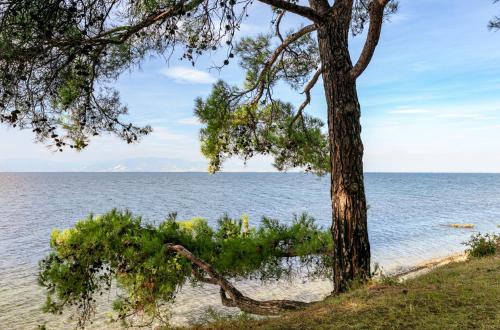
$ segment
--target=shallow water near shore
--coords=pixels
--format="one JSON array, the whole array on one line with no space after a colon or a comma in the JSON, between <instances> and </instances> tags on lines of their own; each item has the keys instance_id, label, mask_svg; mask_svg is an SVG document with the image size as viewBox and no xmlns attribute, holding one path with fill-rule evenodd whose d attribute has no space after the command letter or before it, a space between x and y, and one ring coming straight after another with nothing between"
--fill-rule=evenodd
<instances>
[{"instance_id":1,"label":"shallow water near shore","mask_svg":"<svg viewBox=\"0 0 500 330\"><path fill-rule=\"evenodd\" d=\"M224 173L213 175L202 173L0 173L0 329L29 329L48 321L48 329L72 327L67 315L57 317L42 314L40 308L44 298L43 292L36 284L37 263L48 251L48 242L52 228L67 228L91 212L99 214L115 207L143 215L144 221L160 223L169 212L177 211L179 220L201 215L213 224L225 212L234 217L249 213L251 225L258 225L262 216L270 216L285 222L290 221L294 213L307 212L316 218L319 224L328 227L330 223L329 179L306 174L290 173ZM386 272L407 268L433 258L443 257L464 250L462 243L474 232L497 232L500 224L500 174L409 174L367 173L366 178L366 189L369 208L369 230L373 262L379 263ZM256 298L288 298L308 301L320 299L331 291L331 284L326 281L266 284L247 281L242 284L243 291ZM200 287L194 288L187 287L179 296L173 312L173 321L178 324L194 321L208 306L219 307L219 297L217 288ZM102 316L93 328L110 327ZM451 228L450 224L474 224L474 228Z\"/></svg>"}]
</instances>

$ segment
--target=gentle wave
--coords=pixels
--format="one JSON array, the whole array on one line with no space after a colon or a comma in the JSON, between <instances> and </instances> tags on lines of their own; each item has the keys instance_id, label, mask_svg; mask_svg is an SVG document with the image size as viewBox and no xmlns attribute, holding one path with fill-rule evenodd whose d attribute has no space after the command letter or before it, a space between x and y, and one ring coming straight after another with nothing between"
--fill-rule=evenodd
<instances>
[{"instance_id":1,"label":"gentle wave","mask_svg":"<svg viewBox=\"0 0 500 330\"><path fill-rule=\"evenodd\" d=\"M67 315L56 317L41 314L40 307L44 299L43 291L36 284L37 263L48 251L48 239L52 228L66 228L89 213L103 213L112 208L128 209L144 216L143 220L158 223L171 211L177 211L180 219L188 219L194 216L206 217L213 225L224 212L236 217L244 213L250 214L251 224L258 225L260 218L265 215L289 222L294 213L308 212L323 226L328 227L330 223L329 179L295 173L225 173L214 175L199 173L0 173L0 326L12 329L34 328L47 320L49 328L68 328L72 324ZM372 250L373 262L377 262L387 271L404 269L429 259L441 257L463 250L462 243L475 231L487 232L496 231L500 221L500 174L379 174L367 173L366 178L366 190L369 207L369 231ZM282 282L266 285L246 280L242 290L257 298L291 298L316 301L330 292L331 284L327 281L296 283ZM209 306L220 307L217 288L198 288L185 289L179 296L173 311L173 321L178 324L194 321ZM448 227L453 223L473 223L475 229L458 229ZM100 320L93 328L112 327L107 323L102 309Z\"/></svg>"}]
</instances>

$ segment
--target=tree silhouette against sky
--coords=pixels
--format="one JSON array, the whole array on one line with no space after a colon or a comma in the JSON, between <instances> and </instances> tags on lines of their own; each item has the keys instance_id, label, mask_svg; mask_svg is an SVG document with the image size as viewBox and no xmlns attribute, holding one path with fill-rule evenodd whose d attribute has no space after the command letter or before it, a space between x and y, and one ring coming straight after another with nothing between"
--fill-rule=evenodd
<instances>
[{"instance_id":1,"label":"tree silhouette against sky","mask_svg":"<svg viewBox=\"0 0 500 330\"><path fill-rule=\"evenodd\" d=\"M277 169L300 167L314 172L331 174L331 184L334 292L344 292L353 279L367 279L370 275L370 249L367 226L367 213L363 175L360 109L355 82L368 66L375 52L385 17L397 10L397 2L389 0L311 0L307 2L280 0L258 0L273 9L275 34L235 40L235 36L254 0L22 0L0 1L0 120L7 125L32 130L39 141L46 141L61 151L65 148L83 149L88 145L90 136L112 133L131 143L152 130L149 126L141 127L124 121L122 115L128 113L112 85L123 72L137 66L150 54L169 56L176 47L183 50L182 58L195 64L197 57L219 51L226 55L221 68L236 56L247 74L243 87L239 88L218 81L207 100L197 99L195 111L205 125L202 131L202 151L209 158L211 171L218 171L225 158L238 155L248 158L257 153L273 155ZM312 87L321 81L324 87L328 118L326 134L322 129L323 122L304 113L310 101ZM273 87L282 81L304 95L304 102L295 107L273 94ZM358 59L352 63L348 45L349 35L359 35L368 26L365 44ZM284 33L279 26L286 15L299 15L309 24L297 26L292 32Z\"/></svg>"}]
</instances>

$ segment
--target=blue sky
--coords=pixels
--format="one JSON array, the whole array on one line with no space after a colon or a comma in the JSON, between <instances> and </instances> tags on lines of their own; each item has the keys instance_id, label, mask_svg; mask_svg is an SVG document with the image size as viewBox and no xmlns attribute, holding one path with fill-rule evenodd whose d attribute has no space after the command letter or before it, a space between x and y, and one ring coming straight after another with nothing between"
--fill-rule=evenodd
<instances>
[{"instance_id":1,"label":"blue sky","mask_svg":"<svg viewBox=\"0 0 500 330\"><path fill-rule=\"evenodd\" d=\"M378 49L369 67L358 81L358 91L362 108L363 139L365 144L365 171L428 172L500 172L500 32L489 31L486 26L489 19L500 11L500 7L487 0L476 1L454 0L400 0L400 12L384 25ZM93 140L87 150L79 152L52 153L44 145L33 143L31 132L0 127L0 170L38 171L43 170L103 170L206 171L206 162L199 150L198 132L200 128L192 113L194 97L207 95L213 82L220 77L235 85L241 83L243 74L235 60L220 72L208 69L221 61L220 57L203 57L193 69L189 63L174 60L175 55L168 64L163 58L145 59L140 69L124 74L116 84L123 100L129 106L131 120L140 124L151 124L155 132L136 145L128 145L113 137L104 137ZM241 35L255 34L269 31L269 8L255 4L241 31ZM227 171L273 171L270 158L257 157L245 166L238 158L227 162L223 168ZM324 119L326 114L322 85L313 90L313 101L307 109L309 113ZM301 97L282 86L278 91L281 99L300 105ZM364 40L364 35L351 40L352 58L356 59ZM291 28L302 22L290 14L285 23Z\"/></svg>"}]
</instances>

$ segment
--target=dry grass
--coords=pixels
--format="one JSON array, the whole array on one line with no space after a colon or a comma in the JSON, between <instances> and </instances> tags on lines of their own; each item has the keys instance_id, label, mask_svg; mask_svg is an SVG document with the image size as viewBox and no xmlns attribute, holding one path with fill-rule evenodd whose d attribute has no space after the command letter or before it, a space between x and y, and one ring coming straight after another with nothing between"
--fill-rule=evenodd
<instances>
[{"instance_id":1,"label":"dry grass","mask_svg":"<svg viewBox=\"0 0 500 330\"><path fill-rule=\"evenodd\" d=\"M500 329L500 255L496 256L448 264L419 277L399 284L371 284L343 295L331 298L302 311L289 313L281 317L261 320L244 319L238 320L223 320L203 326L194 327L198 329L346 329Z\"/></svg>"}]
</instances>

